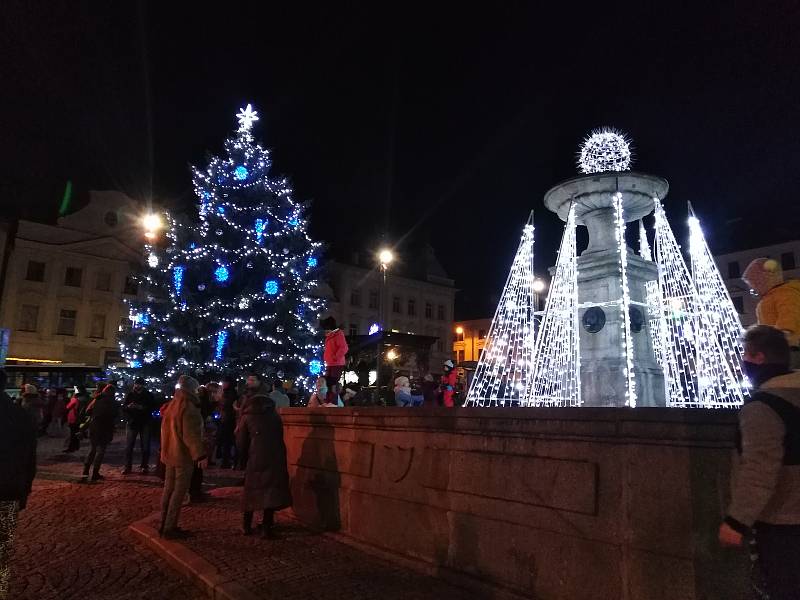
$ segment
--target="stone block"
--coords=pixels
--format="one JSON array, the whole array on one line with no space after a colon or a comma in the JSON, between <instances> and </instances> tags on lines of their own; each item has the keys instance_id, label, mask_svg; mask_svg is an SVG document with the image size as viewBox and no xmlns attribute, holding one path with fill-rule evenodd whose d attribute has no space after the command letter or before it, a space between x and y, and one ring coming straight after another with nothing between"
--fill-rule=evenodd
<instances>
[{"instance_id":1,"label":"stone block","mask_svg":"<svg viewBox=\"0 0 800 600\"><path fill-rule=\"evenodd\" d=\"M423 471L423 485L427 487L495 499L552 508L563 511L594 515L597 509L597 464L589 461L568 460L537 456L514 455L497 453L432 450L426 450L426 466Z\"/></svg>"}]
</instances>

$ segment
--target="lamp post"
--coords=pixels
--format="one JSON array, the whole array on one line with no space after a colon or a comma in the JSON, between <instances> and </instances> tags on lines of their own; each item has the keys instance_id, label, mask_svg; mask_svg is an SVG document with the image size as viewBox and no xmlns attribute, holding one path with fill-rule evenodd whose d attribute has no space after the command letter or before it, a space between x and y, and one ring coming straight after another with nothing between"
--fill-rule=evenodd
<instances>
[{"instance_id":1,"label":"lamp post","mask_svg":"<svg viewBox=\"0 0 800 600\"><path fill-rule=\"evenodd\" d=\"M385 333L388 319L388 312L385 307L387 292L386 294L387 282L387 273L389 266L394 261L394 255L390 249L385 248L380 250L377 256L382 273L382 278L379 307L379 321L382 329ZM376 368L376 387L380 395L380 384L382 357L383 350L382 335L381 340L378 342Z\"/></svg>"}]
</instances>

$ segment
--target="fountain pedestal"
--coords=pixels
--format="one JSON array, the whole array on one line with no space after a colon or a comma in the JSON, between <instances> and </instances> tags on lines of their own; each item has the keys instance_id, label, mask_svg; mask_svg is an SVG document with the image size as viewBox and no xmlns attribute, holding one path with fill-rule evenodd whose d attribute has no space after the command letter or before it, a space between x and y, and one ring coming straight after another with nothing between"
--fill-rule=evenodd
<instances>
[{"instance_id":1,"label":"fountain pedestal","mask_svg":"<svg viewBox=\"0 0 800 600\"><path fill-rule=\"evenodd\" d=\"M570 206L574 204L577 224L586 226L589 234L589 244L577 259L579 316L581 397L585 406L625 406L626 379L625 372L626 359L621 301L623 295L621 274L620 249L616 239L614 194L622 194L623 216L626 222L637 220L653 211L653 197L664 198L669 186L663 178L631 172L586 175L568 180L550 189L545 196L545 206L566 222ZM627 266L634 373L636 384L637 406L665 406L664 374L654 355L646 305L646 282L658 280L657 264L639 256L628 247L627 252Z\"/></svg>"}]
</instances>

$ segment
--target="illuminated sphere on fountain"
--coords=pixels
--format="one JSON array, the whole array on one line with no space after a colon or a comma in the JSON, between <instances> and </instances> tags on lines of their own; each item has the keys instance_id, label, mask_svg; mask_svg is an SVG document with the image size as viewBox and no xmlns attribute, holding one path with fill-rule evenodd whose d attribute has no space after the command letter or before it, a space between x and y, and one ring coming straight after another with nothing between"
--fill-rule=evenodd
<instances>
[{"instance_id":1,"label":"illuminated sphere on fountain","mask_svg":"<svg viewBox=\"0 0 800 600\"><path fill-rule=\"evenodd\" d=\"M596 129L588 136L584 140L580 147L578 161L579 170L585 174L626 171L630 169L632 157L629 140L622 132L609 128Z\"/></svg>"}]
</instances>

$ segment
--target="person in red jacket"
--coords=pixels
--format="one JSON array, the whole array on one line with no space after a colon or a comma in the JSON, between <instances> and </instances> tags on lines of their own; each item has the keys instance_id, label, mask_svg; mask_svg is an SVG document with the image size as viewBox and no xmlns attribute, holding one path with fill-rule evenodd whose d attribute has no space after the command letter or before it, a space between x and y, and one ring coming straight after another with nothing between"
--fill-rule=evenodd
<instances>
[{"instance_id":1,"label":"person in red jacket","mask_svg":"<svg viewBox=\"0 0 800 600\"><path fill-rule=\"evenodd\" d=\"M455 388L457 381L457 373L453 361L448 359L444 363L444 373L441 378L441 388L444 407L454 407L454 400Z\"/></svg>"},{"instance_id":2,"label":"person in red jacket","mask_svg":"<svg viewBox=\"0 0 800 600\"><path fill-rule=\"evenodd\" d=\"M324 319L319 323L325 332L325 342L323 359L325 364L325 376L328 388L326 399L327 403L336 403L338 392L337 385L341 377L345 367L345 358L349 348L342 330L338 328L336 321L332 316Z\"/></svg>"}]
</instances>

